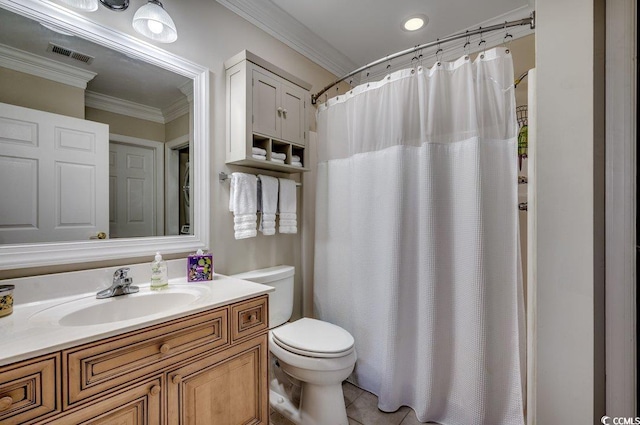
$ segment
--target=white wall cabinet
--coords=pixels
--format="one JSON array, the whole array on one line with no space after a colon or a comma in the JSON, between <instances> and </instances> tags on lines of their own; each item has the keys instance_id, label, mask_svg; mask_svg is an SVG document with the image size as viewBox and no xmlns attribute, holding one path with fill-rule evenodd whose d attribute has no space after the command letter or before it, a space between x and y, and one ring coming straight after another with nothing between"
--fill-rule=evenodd
<instances>
[{"instance_id":1,"label":"white wall cabinet","mask_svg":"<svg viewBox=\"0 0 640 425\"><path fill-rule=\"evenodd\" d=\"M245 50L244 51L225 62L227 103L227 148L226 163L282 171L290 173L308 171L306 153L308 131L307 108L310 108L310 85ZM252 147L257 147L266 150L266 159L257 159L253 157ZM284 164L274 162L274 153L285 154ZM299 156L302 167L293 165L294 156Z\"/></svg>"}]
</instances>

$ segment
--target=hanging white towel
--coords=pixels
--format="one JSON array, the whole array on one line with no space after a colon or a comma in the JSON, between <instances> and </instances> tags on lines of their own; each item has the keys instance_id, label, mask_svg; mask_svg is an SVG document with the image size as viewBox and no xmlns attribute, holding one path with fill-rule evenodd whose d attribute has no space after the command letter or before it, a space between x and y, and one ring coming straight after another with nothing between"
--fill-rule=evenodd
<instances>
[{"instance_id":1,"label":"hanging white towel","mask_svg":"<svg viewBox=\"0 0 640 425\"><path fill-rule=\"evenodd\" d=\"M271 157L273 159L285 160L286 158L286 154L284 153L272 152Z\"/></svg>"},{"instance_id":2,"label":"hanging white towel","mask_svg":"<svg viewBox=\"0 0 640 425\"><path fill-rule=\"evenodd\" d=\"M279 202L278 206L279 214L279 232L282 233L293 234L297 233L297 219L296 210L297 206L296 195L296 182L292 180L280 178L279 181L280 185L279 192Z\"/></svg>"},{"instance_id":3,"label":"hanging white towel","mask_svg":"<svg viewBox=\"0 0 640 425\"><path fill-rule=\"evenodd\" d=\"M242 239L257 236L256 226L257 214L257 176L250 174L236 172L231 174L230 193L229 210L234 213L234 223L235 239Z\"/></svg>"},{"instance_id":4,"label":"hanging white towel","mask_svg":"<svg viewBox=\"0 0 640 425\"><path fill-rule=\"evenodd\" d=\"M267 152L266 150L258 147L252 147L252 154L260 155L262 156L266 156Z\"/></svg>"},{"instance_id":5,"label":"hanging white towel","mask_svg":"<svg viewBox=\"0 0 640 425\"><path fill-rule=\"evenodd\" d=\"M274 235L276 232L276 214L278 203L278 190L279 184L277 178L263 175L257 175L260 182L258 189L258 203L261 214L258 230L262 232L265 235Z\"/></svg>"}]
</instances>

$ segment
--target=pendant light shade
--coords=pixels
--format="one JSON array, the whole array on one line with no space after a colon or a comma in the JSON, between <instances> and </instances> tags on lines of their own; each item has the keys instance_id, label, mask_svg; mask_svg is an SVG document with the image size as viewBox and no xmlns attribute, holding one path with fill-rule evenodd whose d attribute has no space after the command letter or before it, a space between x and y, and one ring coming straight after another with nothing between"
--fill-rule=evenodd
<instances>
[{"instance_id":1,"label":"pendant light shade","mask_svg":"<svg viewBox=\"0 0 640 425\"><path fill-rule=\"evenodd\" d=\"M149 0L148 3L139 8L136 12L133 19L133 27L139 33L155 41L166 43L174 42L177 38L177 32L175 24L168 13L164 9L161 3L156 0Z\"/></svg>"},{"instance_id":2,"label":"pendant light shade","mask_svg":"<svg viewBox=\"0 0 640 425\"><path fill-rule=\"evenodd\" d=\"M60 0L64 3L77 9L88 12L92 12L98 9L98 0Z\"/></svg>"}]
</instances>

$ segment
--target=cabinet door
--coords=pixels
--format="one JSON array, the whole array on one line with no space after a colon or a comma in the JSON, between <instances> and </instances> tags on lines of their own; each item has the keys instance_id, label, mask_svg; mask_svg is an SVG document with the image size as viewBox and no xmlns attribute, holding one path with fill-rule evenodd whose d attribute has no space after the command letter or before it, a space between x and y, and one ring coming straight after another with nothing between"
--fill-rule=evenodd
<instances>
[{"instance_id":1,"label":"cabinet door","mask_svg":"<svg viewBox=\"0 0 640 425\"><path fill-rule=\"evenodd\" d=\"M286 141L302 145L305 145L305 120L306 116L305 103L305 91L298 87L286 84L281 85L281 101L283 110L282 115L282 139Z\"/></svg>"},{"instance_id":2,"label":"cabinet door","mask_svg":"<svg viewBox=\"0 0 640 425\"><path fill-rule=\"evenodd\" d=\"M270 137L279 138L281 133L282 110L279 93L280 89L280 82L276 79L264 73L253 69L252 79L253 89L252 91L253 95L252 103L253 107L253 132L261 134Z\"/></svg>"},{"instance_id":3,"label":"cabinet door","mask_svg":"<svg viewBox=\"0 0 640 425\"><path fill-rule=\"evenodd\" d=\"M262 335L213 356L203 357L168 374L168 423L185 425L208 424L242 425L257 424L268 424L267 351L266 335Z\"/></svg>"},{"instance_id":4,"label":"cabinet door","mask_svg":"<svg viewBox=\"0 0 640 425\"><path fill-rule=\"evenodd\" d=\"M91 425L157 425L162 423L162 379L158 377L132 387L122 392L104 397L98 401L73 410L66 414L47 424L64 425L74 424Z\"/></svg>"}]
</instances>

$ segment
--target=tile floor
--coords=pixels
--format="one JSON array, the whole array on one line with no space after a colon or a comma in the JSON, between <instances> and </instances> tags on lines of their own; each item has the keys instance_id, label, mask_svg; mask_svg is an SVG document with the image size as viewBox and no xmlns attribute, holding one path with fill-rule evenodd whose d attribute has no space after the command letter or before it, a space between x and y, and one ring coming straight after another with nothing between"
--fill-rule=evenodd
<instances>
[{"instance_id":1,"label":"tile floor","mask_svg":"<svg viewBox=\"0 0 640 425\"><path fill-rule=\"evenodd\" d=\"M416 418L414 411L406 406L402 407L397 411L392 413L386 413L377 409L377 396L361 389L349 383L345 382L343 388L345 403L349 420L349 425L423 425ZM271 425L293 425L292 423L277 412L272 412L270 419Z\"/></svg>"}]
</instances>

